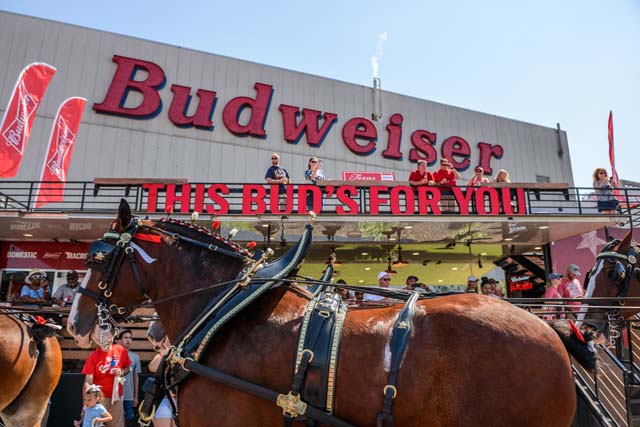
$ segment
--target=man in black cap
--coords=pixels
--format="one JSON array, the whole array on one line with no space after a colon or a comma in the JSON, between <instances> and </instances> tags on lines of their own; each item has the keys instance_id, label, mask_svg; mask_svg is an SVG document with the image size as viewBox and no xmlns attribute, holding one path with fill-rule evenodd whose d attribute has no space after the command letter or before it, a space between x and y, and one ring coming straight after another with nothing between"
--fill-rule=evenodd
<instances>
[{"instance_id":1,"label":"man in black cap","mask_svg":"<svg viewBox=\"0 0 640 427\"><path fill-rule=\"evenodd\" d=\"M68 282L64 284L57 289L52 298L54 303L60 306L71 305L75 296L78 286L78 279L79 277L77 272L71 269L67 274L66 278Z\"/></svg>"}]
</instances>

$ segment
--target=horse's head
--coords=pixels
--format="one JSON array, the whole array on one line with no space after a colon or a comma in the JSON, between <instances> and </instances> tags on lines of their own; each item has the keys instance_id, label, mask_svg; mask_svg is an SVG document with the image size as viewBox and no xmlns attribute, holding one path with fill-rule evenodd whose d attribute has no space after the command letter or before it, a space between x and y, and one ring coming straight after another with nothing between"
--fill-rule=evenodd
<instances>
[{"instance_id":1,"label":"horse's head","mask_svg":"<svg viewBox=\"0 0 640 427\"><path fill-rule=\"evenodd\" d=\"M122 199L118 212L118 216L107 233L90 247L86 262L89 272L77 292L67 323L67 329L79 345L86 347L90 345L91 334L97 324L103 329L108 329L120 322L143 302L150 301L162 316L166 316L165 326L170 337L172 332L181 331L226 284L251 276L256 279L284 279L297 271L310 248L313 227L308 225L297 244L280 258L266 265L264 252L258 251L253 255L247 250L213 232L197 226L169 219L156 221L141 220L132 216L128 203Z\"/></svg>"},{"instance_id":2,"label":"horse's head","mask_svg":"<svg viewBox=\"0 0 640 427\"><path fill-rule=\"evenodd\" d=\"M90 345L91 334L97 322L104 330L121 321L138 305L149 300L153 301L198 288L233 279L241 272L249 258L248 251L214 233L198 227L172 220L143 221L133 217L128 203L122 199L117 218L103 238L95 241L89 250L86 262L89 271L79 289L72 306L67 325L67 329L79 345L86 347ZM177 304L184 302L176 300L170 303Z\"/></svg>"},{"instance_id":3,"label":"horse's head","mask_svg":"<svg viewBox=\"0 0 640 427\"><path fill-rule=\"evenodd\" d=\"M615 240L607 244L597 256L595 265L588 274L586 279L587 287L586 298L611 298L640 297L640 270L637 266L638 249L632 241L632 233L631 231L621 240ZM618 306L617 308L605 309L598 309L597 305L589 309L584 317L584 323L593 327L606 336L609 332L608 320L621 317L626 318L636 314L638 310L625 308L623 304L613 301L601 303L605 306Z\"/></svg>"}]
</instances>

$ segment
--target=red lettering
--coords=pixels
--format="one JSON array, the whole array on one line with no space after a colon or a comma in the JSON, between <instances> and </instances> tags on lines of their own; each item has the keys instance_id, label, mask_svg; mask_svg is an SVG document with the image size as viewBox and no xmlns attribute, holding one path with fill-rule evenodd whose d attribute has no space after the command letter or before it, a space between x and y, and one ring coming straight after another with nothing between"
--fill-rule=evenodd
<instances>
[{"instance_id":1,"label":"red lettering","mask_svg":"<svg viewBox=\"0 0 640 427\"><path fill-rule=\"evenodd\" d=\"M226 128L232 133L238 136L242 136L249 135L262 138L267 136L264 128L273 92L273 87L270 85L259 83L254 84L257 94L255 99L248 97L238 97L234 98L227 103L223 111L223 122ZM251 113L247 124L243 125L239 124L240 114L247 108L251 109Z\"/></svg>"},{"instance_id":2,"label":"red lettering","mask_svg":"<svg viewBox=\"0 0 640 427\"><path fill-rule=\"evenodd\" d=\"M467 140L457 136L453 136L446 139L443 144L441 149L442 157L448 159L456 170L466 170L470 163L471 150ZM463 160L458 161L456 157L462 157Z\"/></svg>"},{"instance_id":3,"label":"red lettering","mask_svg":"<svg viewBox=\"0 0 640 427\"><path fill-rule=\"evenodd\" d=\"M171 89L174 94L170 107L168 115L171 122L177 126L186 127L192 126L197 128L210 129L214 128L211 119L213 113L216 100L216 92L198 89L196 93L199 99L198 105L195 113L191 116L186 116L191 99L191 88L174 84Z\"/></svg>"},{"instance_id":4,"label":"red lettering","mask_svg":"<svg viewBox=\"0 0 640 427\"><path fill-rule=\"evenodd\" d=\"M369 190L370 198L370 214L375 215L379 214L379 206L383 204L389 204L390 200L387 198L380 198L380 193L384 193L388 192L388 186L371 186Z\"/></svg>"},{"instance_id":5,"label":"red lettering","mask_svg":"<svg viewBox=\"0 0 640 427\"><path fill-rule=\"evenodd\" d=\"M164 189L166 185L159 183L148 183L150 184L145 183L143 186L143 190L148 192L147 200L147 204L146 211L149 213L153 213L157 212L157 202L158 192Z\"/></svg>"},{"instance_id":6,"label":"red lettering","mask_svg":"<svg viewBox=\"0 0 640 427\"><path fill-rule=\"evenodd\" d=\"M441 198L441 194L438 188L423 186L419 186L421 187L417 187L418 191L418 197L419 215L425 215L430 212L435 215L440 215L441 211L439 207L439 202Z\"/></svg>"},{"instance_id":7,"label":"red lettering","mask_svg":"<svg viewBox=\"0 0 640 427\"><path fill-rule=\"evenodd\" d=\"M483 142L479 142L477 145L480 151L479 156L479 164L477 164L483 168L485 174L491 175L493 171L491 167L491 158L501 159L504 152L503 148L499 145L492 145L488 143Z\"/></svg>"},{"instance_id":8,"label":"red lettering","mask_svg":"<svg viewBox=\"0 0 640 427\"><path fill-rule=\"evenodd\" d=\"M428 165L431 166L437 161L437 152L434 147L437 136L438 135L425 130L416 130L411 136L411 143L414 148L409 151L409 161L416 162L419 160L423 160L427 161Z\"/></svg>"},{"instance_id":9,"label":"red lettering","mask_svg":"<svg viewBox=\"0 0 640 427\"><path fill-rule=\"evenodd\" d=\"M180 203L180 213L190 213L191 184L182 184L181 189L180 196L176 196L175 192L176 188L176 184L168 184L166 188L165 209L170 206L172 207L174 212L176 212L175 207L176 202Z\"/></svg>"},{"instance_id":10,"label":"red lettering","mask_svg":"<svg viewBox=\"0 0 640 427\"><path fill-rule=\"evenodd\" d=\"M282 197L285 202L285 206L283 210L281 210L279 205L280 200L279 193L279 185L270 185L270 207L271 213L278 215L283 214L291 214L293 211L293 186L289 185L285 186L285 195Z\"/></svg>"},{"instance_id":11,"label":"red lettering","mask_svg":"<svg viewBox=\"0 0 640 427\"><path fill-rule=\"evenodd\" d=\"M308 213L307 206L307 198L312 197L312 203L311 210L316 213L320 213L322 208L322 190L318 187L314 185L299 185L298 188L298 213L303 214Z\"/></svg>"},{"instance_id":12,"label":"red lettering","mask_svg":"<svg viewBox=\"0 0 640 427\"><path fill-rule=\"evenodd\" d=\"M193 210L200 213L205 211L204 210L204 199L205 185L203 184L195 184L195 188L194 205Z\"/></svg>"},{"instance_id":13,"label":"red lettering","mask_svg":"<svg viewBox=\"0 0 640 427\"><path fill-rule=\"evenodd\" d=\"M249 215L264 214L266 211L266 204L265 202L267 193L265 188L261 185L255 184L248 184L243 186L242 209L242 215ZM252 207L255 203L256 208Z\"/></svg>"},{"instance_id":14,"label":"red lettering","mask_svg":"<svg viewBox=\"0 0 640 427\"><path fill-rule=\"evenodd\" d=\"M456 186L451 188L459 208L459 214L464 215L469 215L469 206L471 202L472 198L474 194L474 187L468 187L465 194L461 188Z\"/></svg>"},{"instance_id":15,"label":"red lettering","mask_svg":"<svg viewBox=\"0 0 640 427\"><path fill-rule=\"evenodd\" d=\"M477 187L475 193L476 203L476 207L478 214L483 215L498 215L500 212L500 208L498 192L495 188L487 187ZM489 211L486 210L485 199L487 195L489 199Z\"/></svg>"},{"instance_id":16,"label":"red lettering","mask_svg":"<svg viewBox=\"0 0 640 427\"><path fill-rule=\"evenodd\" d=\"M526 207L524 189L520 188L511 189L504 187L501 190L502 201L504 213L506 215L522 215L526 214ZM514 212L512 202L514 202L517 207L517 211ZM516 200L512 200L511 195L514 192L516 196Z\"/></svg>"},{"instance_id":17,"label":"red lettering","mask_svg":"<svg viewBox=\"0 0 640 427\"><path fill-rule=\"evenodd\" d=\"M98 104L94 104L93 108L96 112L128 116L139 118L149 117L157 113L161 108L161 100L158 91L165 81L165 75L161 67L151 62L115 55L112 59L118 66L104 100ZM135 107L125 107L127 95L130 90L138 92L142 95L141 104ZM145 70L148 74L147 79L139 81L133 80L138 70Z\"/></svg>"},{"instance_id":18,"label":"red lettering","mask_svg":"<svg viewBox=\"0 0 640 427\"><path fill-rule=\"evenodd\" d=\"M342 135L344 143L350 151L358 155L368 155L375 151L377 136L377 131L375 125L370 121L361 117L357 117L348 121L343 128ZM357 138L365 140L369 142L363 146L357 143Z\"/></svg>"},{"instance_id":19,"label":"red lettering","mask_svg":"<svg viewBox=\"0 0 640 427\"><path fill-rule=\"evenodd\" d=\"M349 210L345 210L345 208L340 205L336 206L336 214L343 215L358 214L359 209L357 201L352 199L351 197L358 197L358 191L355 186L348 185L338 187L336 194L339 202L345 206L349 208Z\"/></svg>"},{"instance_id":20,"label":"red lettering","mask_svg":"<svg viewBox=\"0 0 640 427\"><path fill-rule=\"evenodd\" d=\"M382 152L382 157L390 158L398 160L402 160L402 153L400 152L400 148L402 132L402 128L403 116L397 112L390 117L390 124L386 126L386 131L387 129L389 135L387 145L387 149Z\"/></svg>"},{"instance_id":21,"label":"red lettering","mask_svg":"<svg viewBox=\"0 0 640 427\"><path fill-rule=\"evenodd\" d=\"M390 193L391 207L391 213L395 215L413 215L415 210L415 196L414 189L408 186L398 186L392 188ZM401 204L401 196L404 196L405 207L403 211Z\"/></svg>"},{"instance_id":22,"label":"red lettering","mask_svg":"<svg viewBox=\"0 0 640 427\"><path fill-rule=\"evenodd\" d=\"M319 127L320 111L304 108L302 111L302 117L299 124L297 124L297 117L301 114L298 107L282 104L279 108L282 114L284 134L284 139L290 143L297 144L305 133L308 145L313 146L320 146L324 140L330 129L337 120L337 114L327 112L322 115L324 122L321 128Z\"/></svg>"},{"instance_id":23,"label":"red lettering","mask_svg":"<svg viewBox=\"0 0 640 427\"><path fill-rule=\"evenodd\" d=\"M223 215L229 213L229 202L221 195L225 193L225 195L230 193L228 186L223 184L213 184L208 188L207 192L209 199L216 205L207 204L205 207L206 212L210 214ZM243 210L244 208L244 202L243 204Z\"/></svg>"}]
</instances>

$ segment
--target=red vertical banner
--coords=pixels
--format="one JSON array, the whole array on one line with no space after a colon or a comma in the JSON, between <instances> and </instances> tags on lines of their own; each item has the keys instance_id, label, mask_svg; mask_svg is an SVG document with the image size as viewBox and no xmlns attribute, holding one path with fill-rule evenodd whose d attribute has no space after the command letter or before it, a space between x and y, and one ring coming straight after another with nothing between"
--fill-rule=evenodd
<instances>
[{"instance_id":1,"label":"red vertical banner","mask_svg":"<svg viewBox=\"0 0 640 427\"><path fill-rule=\"evenodd\" d=\"M37 111L48 85L56 70L53 66L43 63L32 63L23 69L18 78L0 126L0 178L13 178L17 173L25 151Z\"/></svg>"},{"instance_id":2,"label":"red vertical banner","mask_svg":"<svg viewBox=\"0 0 640 427\"><path fill-rule=\"evenodd\" d=\"M617 172L615 166L614 136L613 123L612 110L610 113L608 123L608 132L609 152L609 156L611 168L611 176L616 186L619 186L619 181Z\"/></svg>"},{"instance_id":3,"label":"red vertical banner","mask_svg":"<svg viewBox=\"0 0 640 427\"><path fill-rule=\"evenodd\" d=\"M81 119L87 100L79 97L72 97L64 101L59 108L54 120L48 149L41 176L41 182L36 197L35 207L37 208L47 203L54 202L62 202L67 174L72 153L74 148Z\"/></svg>"}]
</instances>

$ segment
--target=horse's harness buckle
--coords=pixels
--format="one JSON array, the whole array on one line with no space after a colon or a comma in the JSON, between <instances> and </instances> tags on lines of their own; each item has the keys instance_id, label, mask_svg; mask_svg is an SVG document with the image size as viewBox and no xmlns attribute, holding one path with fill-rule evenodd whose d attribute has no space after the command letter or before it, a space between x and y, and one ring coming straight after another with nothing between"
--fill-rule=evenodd
<instances>
[{"instance_id":1,"label":"horse's harness buckle","mask_svg":"<svg viewBox=\"0 0 640 427\"><path fill-rule=\"evenodd\" d=\"M300 395L290 391L287 395L281 394L277 396L276 404L283 409L283 415L289 418L296 418L301 416L305 414L307 408L307 404L300 399Z\"/></svg>"}]
</instances>

